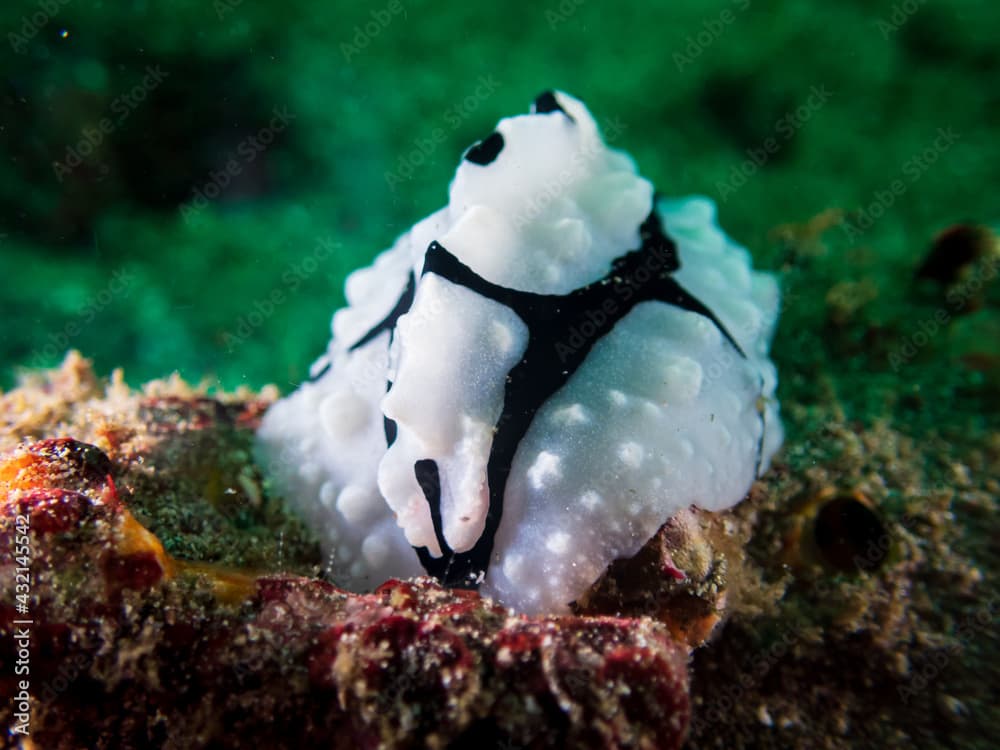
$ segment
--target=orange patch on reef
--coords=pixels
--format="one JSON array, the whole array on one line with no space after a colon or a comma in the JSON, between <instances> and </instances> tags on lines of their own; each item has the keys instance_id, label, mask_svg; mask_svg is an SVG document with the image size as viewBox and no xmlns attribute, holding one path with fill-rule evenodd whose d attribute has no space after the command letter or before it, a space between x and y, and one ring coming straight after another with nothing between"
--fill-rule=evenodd
<instances>
[{"instance_id":1,"label":"orange patch on reef","mask_svg":"<svg viewBox=\"0 0 1000 750\"><path fill-rule=\"evenodd\" d=\"M216 597L219 601L229 604L237 604L249 598L256 593L257 579L256 575L235 569L209 563L188 562L179 560L173 560L179 572L188 575L203 576L211 586Z\"/></svg>"},{"instance_id":2,"label":"orange patch on reef","mask_svg":"<svg viewBox=\"0 0 1000 750\"><path fill-rule=\"evenodd\" d=\"M24 497L26 493L42 490L62 490L78 494L94 507L106 507L112 516L103 516L103 522L111 523L113 552L107 563L109 573L129 588L140 588L183 575L203 577L221 602L236 604L251 597L256 591L257 574L212 564L178 560L170 555L159 538L136 519L119 497L113 478L107 473L101 481L100 469L88 479L79 465L74 465L68 457L50 449L81 445L68 439L57 439L29 445L0 459L0 507Z\"/></svg>"},{"instance_id":3,"label":"orange patch on reef","mask_svg":"<svg viewBox=\"0 0 1000 750\"><path fill-rule=\"evenodd\" d=\"M156 560L162 570L164 579L172 579L176 573L176 565L172 557L167 553L158 537L143 526L128 510L123 508L121 521L118 529L119 539L116 552L123 557L138 555L149 555Z\"/></svg>"},{"instance_id":4,"label":"orange patch on reef","mask_svg":"<svg viewBox=\"0 0 1000 750\"><path fill-rule=\"evenodd\" d=\"M49 462L38 456L27 453L23 453L11 457L0 463L0 491L6 495L12 492L20 490L42 489L50 486L45 468Z\"/></svg>"},{"instance_id":5,"label":"orange patch on reef","mask_svg":"<svg viewBox=\"0 0 1000 750\"><path fill-rule=\"evenodd\" d=\"M725 608L725 596L721 595L717 610L705 601L693 596L677 596L656 613L656 618L665 624L674 639L679 643L685 644L693 650L706 642L722 619Z\"/></svg>"},{"instance_id":6,"label":"orange patch on reef","mask_svg":"<svg viewBox=\"0 0 1000 750\"><path fill-rule=\"evenodd\" d=\"M257 574L210 563L184 561L173 557L167 552L159 538L140 523L127 509L123 509L122 521L118 531L120 540L115 551L123 558L154 560L162 572L162 580L170 580L180 576L196 576L204 578L219 601L228 604L237 604L251 597L256 591Z\"/></svg>"},{"instance_id":7,"label":"orange patch on reef","mask_svg":"<svg viewBox=\"0 0 1000 750\"><path fill-rule=\"evenodd\" d=\"M120 539L116 552L123 557L144 557L154 559L160 567L164 580L170 580L179 575L201 576L208 582L217 598L223 603L236 604L252 596L256 590L257 575L236 569L210 563L192 562L177 559L168 554L158 537L141 524L127 509L123 508L121 524L119 530Z\"/></svg>"}]
</instances>

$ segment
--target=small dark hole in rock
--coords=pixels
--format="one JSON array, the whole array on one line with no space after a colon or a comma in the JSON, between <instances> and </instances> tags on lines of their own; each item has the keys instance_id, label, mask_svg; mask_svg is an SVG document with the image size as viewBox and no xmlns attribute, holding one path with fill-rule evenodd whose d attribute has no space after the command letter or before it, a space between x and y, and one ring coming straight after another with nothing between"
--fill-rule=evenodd
<instances>
[{"instance_id":1,"label":"small dark hole in rock","mask_svg":"<svg viewBox=\"0 0 1000 750\"><path fill-rule=\"evenodd\" d=\"M864 502L852 496L837 496L826 503L820 508L815 518L814 533L815 542L824 560L833 567L844 572L875 571L885 562L890 546L889 534L880 517Z\"/></svg>"},{"instance_id":2,"label":"small dark hole in rock","mask_svg":"<svg viewBox=\"0 0 1000 750\"><path fill-rule=\"evenodd\" d=\"M935 237L930 250L916 273L917 279L930 279L944 285L951 284L959 280L963 271L978 258L989 251L992 243L992 234L988 229L976 225L966 224L953 226L941 232Z\"/></svg>"}]
</instances>

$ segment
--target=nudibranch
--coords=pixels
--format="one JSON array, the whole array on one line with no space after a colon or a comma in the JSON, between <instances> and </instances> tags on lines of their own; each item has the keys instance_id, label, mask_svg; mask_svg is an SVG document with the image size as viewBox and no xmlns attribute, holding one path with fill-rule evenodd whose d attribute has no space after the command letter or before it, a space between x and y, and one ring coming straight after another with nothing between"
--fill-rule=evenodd
<instances>
[{"instance_id":1,"label":"nudibranch","mask_svg":"<svg viewBox=\"0 0 1000 750\"><path fill-rule=\"evenodd\" d=\"M713 202L702 197L666 200L638 173L630 156L607 146L583 103L559 91L538 96L529 114L502 119L492 134L468 148L450 186L448 205L419 222L345 284L348 306L333 315L333 339L300 388L269 408L258 434L258 454L275 488L313 523L329 554L335 583L353 589L367 589L390 577L430 574L449 586L478 588L503 604L527 613L562 612L618 558L633 556L675 512L690 506L719 511L740 502L781 443L775 369L767 354L778 311L778 288L773 276L751 269L750 255L717 227Z\"/></svg>"}]
</instances>

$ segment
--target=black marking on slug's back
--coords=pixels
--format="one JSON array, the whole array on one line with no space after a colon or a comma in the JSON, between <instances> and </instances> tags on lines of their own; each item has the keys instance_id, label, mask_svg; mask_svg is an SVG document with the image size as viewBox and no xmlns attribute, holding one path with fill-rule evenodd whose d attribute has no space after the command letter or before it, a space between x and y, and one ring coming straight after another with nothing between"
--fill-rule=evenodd
<instances>
[{"instance_id":1,"label":"black marking on slug's back","mask_svg":"<svg viewBox=\"0 0 1000 750\"><path fill-rule=\"evenodd\" d=\"M412 304L415 292L415 278L413 273L411 272L406 286L393 309L378 323L359 340L349 347L349 351L353 351L365 345L385 331L390 331L390 340L398 319L407 312Z\"/></svg>"},{"instance_id":2,"label":"black marking on slug's back","mask_svg":"<svg viewBox=\"0 0 1000 750\"><path fill-rule=\"evenodd\" d=\"M307 379L311 382L315 382L319 380L330 370L332 366L332 362L328 359L324 364L322 368L314 375L311 376Z\"/></svg>"},{"instance_id":3,"label":"black marking on slug's back","mask_svg":"<svg viewBox=\"0 0 1000 750\"><path fill-rule=\"evenodd\" d=\"M409 275L407 284L393 308L386 316L374 326L359 340L349 347L349 351L353 351L372 341L384 332L388 331L390 346L395 334L395 328L400 317L407 312L412 305L415 294L416 280L412 271ZM388 447L392 445L396 439L397 431L396 422L383 416L383 429ZM388 381L386 387L387 392L392 388L392 382Z\"/></svg>"},{"instance_id":4,"label":"black marking on slug's back","mask_svg":"<svg viewBox=\"0 0 1000 750\"><path fill-rule=\"evenodd\" d=\"M541 93L535 100L532 105L532 114L546 114L556 112L560 112L570 120L575 123L575 119L562 107L552 90Z\"/></svg>"},{"instance_id":5,"label":"black marking on slug's back","mask_svg":"<svg viewBox=\"0 0 1000 750\"><path fill-rule=\"evenodd\" d=\"M383 426L387 447L391 447L396 440L398 429L396 421L389 418L390 417L383 416ZM393 383L392 381L387 381L386 388L386 394L391 390Z\"/></svg>"},{"instance_id":6,"label":"black marking on slug's back","mask_svg":"<svg viewBox=\"0 0 1000 750\"><path fill-rule=\"evenodd\" d=\"M495 131L486 138L478 142L469 148L464 155L464 159L472 163L482 166L486 166L492 163L500 153L505 144L503 137L499 132Z\"/></svg>"},{"instance_id":7,"label":"black marking on slug's back","mask_svg":"<svg viewBox=\"0 0 1000 750\"><path fill-rule=\"evenodd\" d=\"M398 430L396 422L388 417L383 417L383 425L387 446L392 446L396 439Z\"/></svg>"},{"instance_id":8,"label":"black marking on slug's back","mask_svg":"<svg viewBox=\"0 0 1000 750\"><path fill-rule=\"evenodd\" d=\"M432 482L426 460L417 462L417 477L430 507L435 531L443 556L434 559L424 547L416 550L425 569L445 585L455 587L475 587L486 572L502 514L504 494L515 453L540 407L564 386L588 356L594 344L604 336L640 302L658 301L707 317L744 359L744 352L714 314L670 275L680 267L676 245L665 233L654 210L640 226L641 247L615 259L607 276L564 295L547 295L505 288L482 278L437 242L432 242L425 256L423 274L434 274L512 309L525 323L530 334L527 347L521 360L507 375L502 413L497 422L487 468L489 502L484 531L472 549L457 554L446 545L440 525L440 484L435 463L434 474L438 481ZM607 314L582 346L560 352L552 343L569 340L571 330L589 310L605 309L604 302L615 295L615 283L625 279L646 279L630 286L634 294L626 301L617 296L614 312ZM650 270L650 257L657 259L658 273L638 274L639 269Z\"/></svg>"},{"instance_id":9,"label":"black marking on slug's back","mask_svg":"<svg viewBox=\"0 0 1000 750\"><path fill-rule=\"evenodd\" d=\"M429 506L432 524L436 539L442 553L441 557L434 557L426 546L415 548L421 564L440 581L450 581L452 587L475 588L475 579L453 580L450 569L455 554L445 540L441 510L440 476L437 463L430 459L417 460L414 466L415 477Z\"/></svg>"}]
</instances>

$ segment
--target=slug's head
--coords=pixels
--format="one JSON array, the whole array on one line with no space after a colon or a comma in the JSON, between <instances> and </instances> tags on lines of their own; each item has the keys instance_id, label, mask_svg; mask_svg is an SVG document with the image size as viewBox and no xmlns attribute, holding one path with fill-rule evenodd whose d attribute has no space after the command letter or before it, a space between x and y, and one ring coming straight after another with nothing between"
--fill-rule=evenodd
<instances>
[{"instance_id":1,"label":"slug's head","mask_svg":"<svg viewBox=\"0 0 1000 750\"><path fill-rule=\"evenodd\" d=\"M580 101L562 92L550 91L537 96L528 114L504 118L493 132L467 148L449 190L449 217L453 224L446 235L435 238L466 265L496 284L542 293L564 293L601 274L621 251L639 246L637 230L652 208L654 187L637 173L631 157L607 146L592 115ZM595 259L579 278L573 278L572 269ZM567 279L567 284L553 286L557 279ZM548 268L538 267L541 259Z\"/></svg>"}]
</instances>

